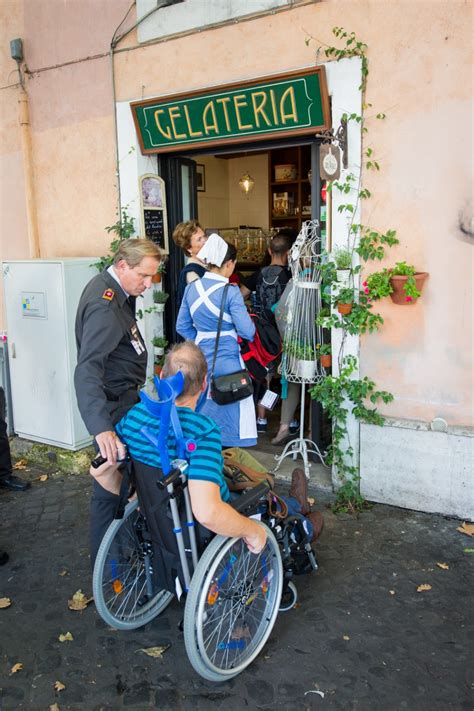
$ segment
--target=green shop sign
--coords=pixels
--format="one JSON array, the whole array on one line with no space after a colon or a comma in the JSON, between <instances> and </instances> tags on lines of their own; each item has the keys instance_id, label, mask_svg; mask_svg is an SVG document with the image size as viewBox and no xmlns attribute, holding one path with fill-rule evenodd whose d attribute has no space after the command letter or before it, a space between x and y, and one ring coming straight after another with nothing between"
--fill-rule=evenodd
<instances>
[{"instance_id":1,"label":"green shop sign","mask_svg":"<svg viewBox=\"0 0 474 711\"><path fill-rule=\"evenodd\" d=\"M131 107L143 154L176 151L182 148L191 149L207 146L253 141L277 137L309 134L330 128L329 103L324 67L316 67L297 72L182 94L131 103Z\"/></svg>"}]
</instances>

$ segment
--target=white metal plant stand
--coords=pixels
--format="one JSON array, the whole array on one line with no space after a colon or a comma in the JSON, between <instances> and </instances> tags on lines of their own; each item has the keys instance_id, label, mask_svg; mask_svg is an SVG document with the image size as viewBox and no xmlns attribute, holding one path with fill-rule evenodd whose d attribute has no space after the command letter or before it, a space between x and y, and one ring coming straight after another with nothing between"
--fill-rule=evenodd
<instances>
[{"instance_id":1,"label":"white metal plant stand","mask_svg":"<svg viewBox=\"0 0 474 711\"><path fill-rule=\"evenodd\" d=\"M288 443L281 454L275 456L277 463L273 471L277 471L281 463L286 457L291 456L295 459L299 454L303 459L305 475L309 480L309 454L316 454L324 465L324 458L316 444L310 439L304 437L305 420L305 393L306 385L318 382L326 374L317 357L317 346L322 344L322 328L314 323L321 308L321 241L318 234L319 224L317 220L311 220L303 223L301 231L290 252L290 264L292 275L292 288L278 317L280 330L284 333L283 342L283 355L281 365L281 374L288 382L301 384L301 406L299 435Z\"/></svg>"}]
</instances>

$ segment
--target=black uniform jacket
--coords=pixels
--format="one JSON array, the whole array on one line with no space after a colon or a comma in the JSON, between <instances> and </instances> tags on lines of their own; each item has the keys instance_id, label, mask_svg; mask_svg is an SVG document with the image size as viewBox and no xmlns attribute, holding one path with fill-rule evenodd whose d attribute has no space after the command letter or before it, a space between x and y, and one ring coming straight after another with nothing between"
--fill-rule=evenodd
<instances>
[{"instance_id":1,"label":"black uniform jacket","mask_svg":"<svg viewBox=\"0 0 474 711\"><path fill-rule=\"evenodd\" d=\"M101 432L113 430L113 426L138 399L137 389L144 384L146 374L147 352L136 323L133 309L121 287L111 275L106 271L94 277L84 289L78 307L75 329L78 357L74 380L79 410L89 433L95 436Z\"/></svg>"}]
</instances>

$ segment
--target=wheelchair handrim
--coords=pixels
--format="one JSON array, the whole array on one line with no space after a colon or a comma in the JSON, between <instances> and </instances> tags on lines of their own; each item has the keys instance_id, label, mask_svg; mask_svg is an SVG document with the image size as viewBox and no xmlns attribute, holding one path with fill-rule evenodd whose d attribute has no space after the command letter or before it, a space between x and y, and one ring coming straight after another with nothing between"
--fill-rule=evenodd
<instances>
[{"instance_id":1,"label":"wheelchair handrim","mask_svg":"<svg viewBox=\"0 0 474 711\"><path fill-rule=\"evenodd\" d=\"M250 553L241 539L226 539L214 560L210 565L201 588L204 592L209 590L217 569L228 552L236 544L243 546L250 562L251 569L255 571L260 567L264 568L264 564L260 565L265 555L272 560L272 570L275 566L280 569L280 574L276 576L276 584L269 586L270 594L267 598L251 641L244 651L245 656L240 655L235 658L237 663L230 667L219 666L212 661L209 655L204 638L204 617L206 602L208 598L205 594L201 595L196 616L196 637L200 653L206 666L212 671L222 676L234 676L247 667L259 653L271 633L278 611L282 588L282 566L278 546L271 531L267 528L267 543L262 553L255 555ZM233 616L238 620L238 613L236 609ZM240 609L244 609L244 603L240 602ZM256 604L254 600L251 604ZM239 640L234 643L238 644Z\"/></svg>"}]
</instances>

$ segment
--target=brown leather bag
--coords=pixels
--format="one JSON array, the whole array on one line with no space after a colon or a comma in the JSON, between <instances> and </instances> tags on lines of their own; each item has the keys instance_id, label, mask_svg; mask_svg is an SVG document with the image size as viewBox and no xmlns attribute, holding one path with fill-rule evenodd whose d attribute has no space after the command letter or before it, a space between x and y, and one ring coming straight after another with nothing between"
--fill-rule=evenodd
<instances>
[{"instance_id":1,"label":"brown leather bag","mask_svg":"<svg viewBox=\"0 0 474 711\"><path fill-rule=\"evenodd\" d=\"M224 464L224 474L230 491L242 491L256 486L263 481L268 481L273 489L274 483L274 476L269 472L259 471L247 465L242 464L233 454L233 452L227 452L223 450Z\"/></svg>"}]
</instances>

